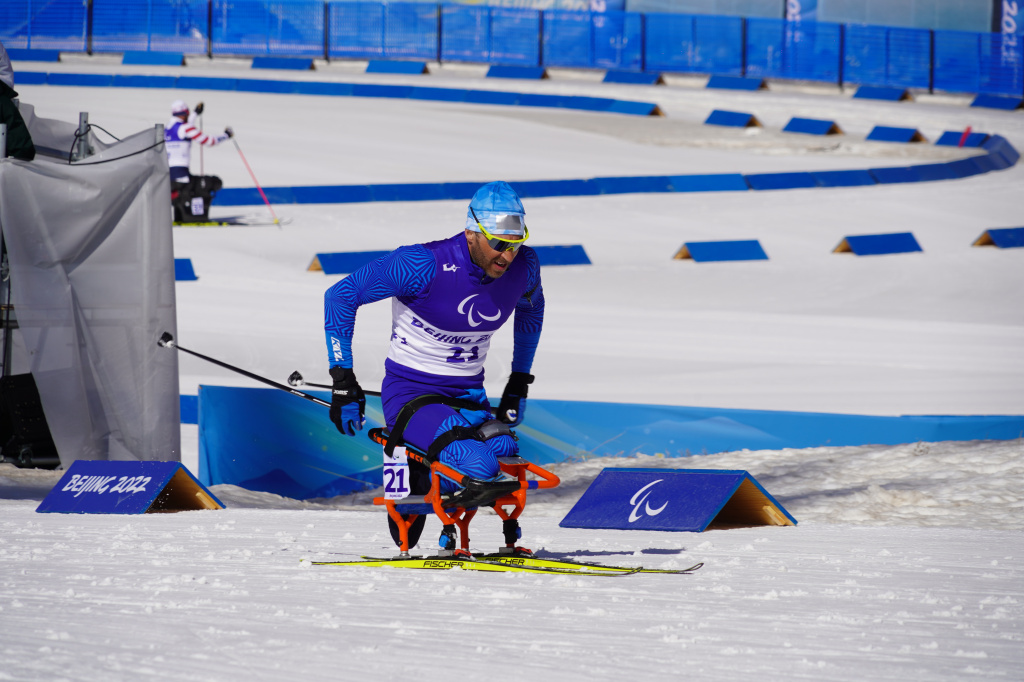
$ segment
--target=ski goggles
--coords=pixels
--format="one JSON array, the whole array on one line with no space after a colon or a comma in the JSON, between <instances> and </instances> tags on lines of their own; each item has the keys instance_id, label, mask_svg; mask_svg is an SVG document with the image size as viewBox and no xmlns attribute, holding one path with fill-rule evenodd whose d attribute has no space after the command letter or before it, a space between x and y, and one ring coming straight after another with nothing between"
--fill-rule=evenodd
<instances>
[{"instance_id":1,"label":"ski goggles","mask_svg":"<svg viewBox=\"0 0 1024 682\"><path fill-rule=\"evenodd\" d=\"M491 234L484 226L476 215L471 206L470 211L477 226L485 237L490 248L498 252L515 251L529 238L529 232L521 215L515 214L499 214L495 220L495 231L522 232L523 237L515 239L510 239L504 236L500 237Z\"/></svg>"}]
</instances>

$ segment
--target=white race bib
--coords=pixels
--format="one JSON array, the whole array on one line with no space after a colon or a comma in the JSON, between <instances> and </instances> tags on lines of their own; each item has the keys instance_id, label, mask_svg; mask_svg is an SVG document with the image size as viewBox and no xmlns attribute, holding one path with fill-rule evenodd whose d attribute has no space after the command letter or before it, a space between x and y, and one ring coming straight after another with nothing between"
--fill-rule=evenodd
<instances>
[{"instance_id":1,"label":"white race bib","mask_svg":"<svg viewBox=\"0 0 1024 682\"><path fill-rule=\"evenodd\" d=\"M404 447L396 446L391 457L384 453L383 458L383 477L385 493L385 499L394 500L403 499L410 495L408 456Z\"/></svg>"}]
</instances>

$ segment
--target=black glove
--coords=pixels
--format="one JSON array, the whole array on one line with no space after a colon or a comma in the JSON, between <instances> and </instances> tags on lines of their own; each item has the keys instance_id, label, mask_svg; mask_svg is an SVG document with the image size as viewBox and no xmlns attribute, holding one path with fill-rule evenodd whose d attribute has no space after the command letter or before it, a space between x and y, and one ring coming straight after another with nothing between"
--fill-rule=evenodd
<instances>
[{"instance_id":1,"label":"black glove","mask_svg":"<svg viewBox=\"0 0 1024 682\"><path fill-rule=\"evenodd\" d=\"M497 412L497 419L507 424L514 426L521 424L525 413L528 385L534 382L534 375L522 372L512 372L502 396Z\"/></svg>"},{"instance_id":2,"label":"black glove","mask_svg":"<svg viewBox=\"0 0 1024 682\"><path fill-rule=\"evenodd\" d=\"M197 115L201 115L202 114L204 109L204 105L203 102L200 102L195 106L194 111Z\"/></svg>"},{"instance_id":3,"label":"black glove","mask_svg":"<svg viewBox=\"0 0 1024 682\"><path fill-rule=\"evenodd\" d=\"M225 135L227 135L228 138L232 138L234 136L233 129L229 126L230 127L226 127L224 131Z\"/></svg>"},{"instance_id":4,"label":"black glove","mask_svg":"<svg viewBox=\"0 0 1024 682\"><path fill-rule=\"evenodd\" d=\"M331 420L342 434L354 436L356 430L362 430L365 419L365 395L358 383L352 369L337 367L333 367L329 370L333 380L332 393L332 400L329 414Z\"/></svg>"}]
</instances>

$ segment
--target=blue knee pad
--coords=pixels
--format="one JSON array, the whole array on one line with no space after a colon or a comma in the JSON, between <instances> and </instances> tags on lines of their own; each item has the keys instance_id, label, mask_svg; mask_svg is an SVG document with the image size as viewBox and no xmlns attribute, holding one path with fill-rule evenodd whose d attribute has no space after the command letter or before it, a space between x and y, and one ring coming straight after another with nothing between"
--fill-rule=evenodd
<instances>
[{"instance_id":1,"label":"blue knee pad","mask_svg":"<svg viewBox=\"0 0 1024 682\"><path fill-rule=\"evenodd\" d=\"M500 474L497 457L514 455L518 453L518 445L510 435L501 434L485 441L469 440L457 440L446 446L439 454L439 461L470 477L482 480L488 480ZM438 429L435 438L458 426L473 426L463 415L456 413L445 420ZM442 477L441 486L443 492L450 492L458 488L451 480Z\"/></svg>"}]
</instances>

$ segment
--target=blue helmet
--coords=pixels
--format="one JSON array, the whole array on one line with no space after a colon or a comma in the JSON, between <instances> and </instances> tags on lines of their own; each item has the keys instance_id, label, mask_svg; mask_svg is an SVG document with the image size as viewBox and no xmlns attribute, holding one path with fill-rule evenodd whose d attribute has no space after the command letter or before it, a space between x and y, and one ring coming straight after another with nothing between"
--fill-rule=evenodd
<instances>
[{"instance_id":1,"label":"blue helmet","mask_svg":"<svg viewBox=\"0 0 1024 682\"><path fill-rule=\"evenodd\" d=\"M522 237L526 233L525 218L525 210L518 196L509 184L503 181L494 181L486 184L479 188L471 199L467 212L466 229L481 232L481 224L488 233L499 235L512 235Z\"/></svg>"}]
</instances>

